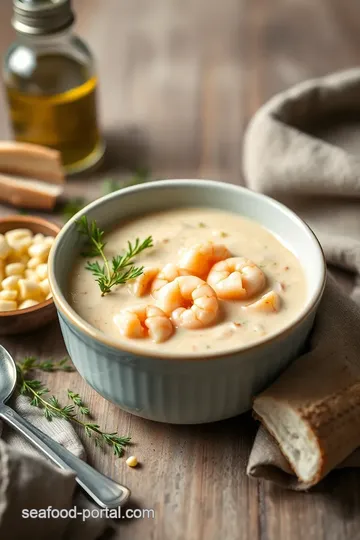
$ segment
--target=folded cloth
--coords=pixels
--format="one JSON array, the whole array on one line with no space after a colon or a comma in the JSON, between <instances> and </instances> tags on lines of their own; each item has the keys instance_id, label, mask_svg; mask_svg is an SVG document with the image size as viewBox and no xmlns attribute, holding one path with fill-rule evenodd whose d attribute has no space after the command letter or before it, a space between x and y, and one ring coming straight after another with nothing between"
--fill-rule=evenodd
<instances>
[{"instance_id":1,"label":"folded cloth","mask_svg":"<svg viewBox=\"0 0 360 540\"><path fill-rule=\"evenodd\" d=\"M100 538L103 533L112 526L112 522L97 514L98 507L91 503L76 487L75 474L61 470L40 456L33 446L20 435L0 422L0 433L3 437L0 441L0 539L22 540L26 537L41 540L80 540L84 539L93 540ZM56 417L50 422L46 420L41 410L30 405L29 399L21 395L15 395L9 404L23 417L79 457L85 458L85 451L78 437L68 421ZM71 512L69 517L57 517L56 512L45 517L39 514L39 519L32 518L25 512L33 510L43 511L51 507L57 510L69 510L75 507L80 514L86 508L85 516L90 518L83 521L79 514L76 520Z\"/></svg>"},{"instance_id":2,"label":"folded cloth","mask_svg":"<svg viewBox=\"0 0 360 540\"><path fill-rule=\"evenodd\" d=\"M360 305L360 157L360 69L354 69L303 83L274 97L258 111L248 126L244 141L243 170L248 187L266 194L286 204L300 215L312 228L320 240L328 263L355 274L355 286L351 294L353 300ZM318 481L335 466L360 466L360 451L354 451L360 444L360 372L359 349L360 308L342 292L337 284L330 278L320 306L307 353L290 366L282 376L262 394L308 414L316 410L316 436L322 439L326 452L322 459L320 473L308 483L296 477L277 443L284 449L284 441L271 430L276 439L261 426L254 442L247 469L249 475L266 478L293 489L306 489Z\"/></svg>"}]
</instances>

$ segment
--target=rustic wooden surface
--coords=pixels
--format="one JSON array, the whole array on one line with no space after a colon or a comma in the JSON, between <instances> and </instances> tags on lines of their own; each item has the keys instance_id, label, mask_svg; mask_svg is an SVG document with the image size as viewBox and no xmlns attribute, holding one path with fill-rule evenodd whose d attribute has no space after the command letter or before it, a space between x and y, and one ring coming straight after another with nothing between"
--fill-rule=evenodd
<instances>
[{"instance_id":1,"label":"rustic wooden surface","mask_svg":"<svg viewBox=\"0 0 360 540\"><path fill-rule=\"evenodd\" d=\"M74 0L78 16L77 31L90 42L98 62L101 85L100 106L103 128L108 140L109 152L104 168L93 177L69 181L68 195L84 194L93 199L99 192L102 178L126 175L136 165L148 164L156 177L212 177L241 184L241 142L246 123L259 106L274 93L304 79L359 64L360 55L360 6L353 0L207 0L90 0ZM133 492L133 507L155 509L155 519L132 520L121 523L120 539L225 540L353 540L360 537L360 471L334 472L309 494L286 492L270 484L247 479L245 468L256 426L248 415L212 425L191 427L168 426L141 420L123 412L105 401L75 374L50 374L48 382L55 394L63 395L67 386L79 391L104 426L132 436L134 447L132 451L142 461L142 467L134 470L85 441L89 459L100 470L127 484ZM66 353L57 323L37 334L5 340L5 344L17 358L25 354L59 357ZM4 53L13 36L10 26L10 0L0 0L0 50ZM0 94L0 138L10 137L4 95ZM0 207L0 215L12 212L10 208Z\"/></svg>"}]
</instances>

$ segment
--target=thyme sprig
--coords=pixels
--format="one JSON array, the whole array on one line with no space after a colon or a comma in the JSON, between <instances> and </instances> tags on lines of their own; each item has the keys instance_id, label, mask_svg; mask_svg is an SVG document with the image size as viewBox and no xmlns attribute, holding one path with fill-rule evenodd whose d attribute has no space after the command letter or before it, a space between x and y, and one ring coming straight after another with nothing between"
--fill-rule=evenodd
<instances>
[{"instance_id":1,"label":"thyme sprig","mask_svg":"<svg viewBox=\"0 0 360 540\"><path fill-rule=\"evenodd\" d=\"M67 200L62 210L63 219L65 223L81 210L85 207L88 203L86 199L82 197L74 197L74 198Z\"/></svg>"},{"instance_id":2,"label":"thyme sprig","mask_svg":"<svg viewBox=\"0 0 360 540\"><path fill-rule=\"evenodd\" d=\"M75 371L73 366L69 362L69 358L66 357L59 361L54 361L50 359L46 361L40 362L36 357L32 356L28 356L23 359L21 363L18 363L18 367L21 368L23 376L31 370L36 369L46 372L52 372L59 371L70 372Z\"/></svg>"},{"instance_id":3,"label":"thyme sprig","mask_svg":"<svg viewBox=\"0 0 360 540\"><path fill-rule=\"evenodd\" d=\"M87 238L86 251L82 255L90 258L98 256L102 258L103 264L97 261L93 262L88 261L85 267L87 270L91 271L101 290L102 296L108 294L114 286L124 284L142 274L143 270L142 266L138 267L133 264L133 259L144 250L153 246L153 241L151 235L142 242L137 238L134 244L128 242L127 250L123 255L113 256L110 262L103 251L107 243L104 240L104 231L99 228L95 220L89 223L86 216L82 216L76 223L77 227L79 233Z\"/></svg>"},{"instance_id":4,"label":"thyme sprig","mask_svg":"<svg viewBox=\"0 0 360 540\"><path fill-rule=\"evenodd\" d=\"M86 416L90 416L90 412L88 407L86 406L82 400L82 399L78 393L74 393L74 392L68 389L67 393L69 398L74 403L76 407L78 407L80 413Z\"/></svg>"},{"instance_id":5,"label":"thyme sprig","mask_svg":"<svg viewBox=\"0 0 360 540\"><path fill-rule=\"evenodd\" d=\"M71 402L62 407L56 396L44 397L51 392L41 381L34 379L28 379L26 376L30 370L37 369L48 372L61 371L69 371L73 368L67 364L68 358L64 359L59 362L53 362L50 360L46 362L40 362L34 357L27 357L21 362L17 362L17 382L20 394L24 395L30 398L30 404L43 410L45 418L50 421L54 418L62 418L77 425L82 427L88 436L93 438L96 446L103 446L104 444L112 448L115 456L120 457L123 455L124 449L130 442L131 438L119 436L117 432L106 432L101 429L100 425L95 423L86 421L79 417L78 413L87 417L91 417L90 411L78 393L68 390L67 394Z\"/></svg>"},{"instance_id":6,"label":"thyme sprig","mask_svg":"<svg viewBox=\"0 0 360 540\"><path fill-rule=\"evenodd\" d=\"M106 195L122 189L128 187L147 182L151 180L150 171L146 168L142 167L136 169L130 178L123 180L117 180L110 178L103 180L101 187L101 194L98 196ZM64 223L65 223L92 201L83 197L77 196L66 200L62 208L62 215ZM20 213L26 213L26 210L21 210Z\"/></svg>"},{"instance_id":7,"label":"thyme sprig","mask_svg":"<svg viewBox=\"0 0 360 540\"><path fill-rule=\"evenodd\" d=\"M149 169L145 167L138 167L130 178L124 181L120 181L112 179L108 179L104 181L103 186L103 194L106 195L127 187L142 184L148 182L151 178L151 174Z\"/></svg>"}]
</instances>

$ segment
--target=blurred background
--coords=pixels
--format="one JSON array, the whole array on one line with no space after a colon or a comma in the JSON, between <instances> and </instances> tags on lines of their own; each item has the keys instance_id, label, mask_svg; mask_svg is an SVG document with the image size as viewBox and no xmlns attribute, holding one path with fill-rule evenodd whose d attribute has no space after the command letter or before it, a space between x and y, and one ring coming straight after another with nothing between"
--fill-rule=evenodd
<instances>
[{"instance_id":1,"label":"blurred background","mask_svg":"<svg viewBox=\"0 0 360 540\"><path fill-rule=\"evenodd\" d=\"M128 170L145 163L156 177L208 177L241 183L241 149L244 130L253 113L272 95L302 80L359 64L360 54L360 4L355 0L179 0L73 0L73 6L77 16L75 31L86 40L96 58L99 77L99 106L101 127L108 141L107 160L103 172ZM12 0L0 0L0 48L3 56L16 34L11 26ZM11 137L3 88L0 92L0 138Z\"/></svg>"}]
</instances>

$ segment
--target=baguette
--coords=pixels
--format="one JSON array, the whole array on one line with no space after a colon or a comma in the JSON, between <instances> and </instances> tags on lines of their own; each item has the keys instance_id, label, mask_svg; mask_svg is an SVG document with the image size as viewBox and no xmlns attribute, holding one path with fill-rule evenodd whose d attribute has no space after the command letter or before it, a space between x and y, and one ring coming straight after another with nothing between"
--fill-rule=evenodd
<instances>
[{"instance_id":1,"label":"baguette","mask_svg":"<svg viewBox=\"0 0 360 540\"><path fill-rule=\"evenodd\" d=\"M307 388L300 389L299 379L295 369L292 374L286 374L268 389L256 398L253 405L254 414L262 423L275 439L297 477L308 487L315 485L332 469L344 460L354 449L360 445L360 381L349 382L346 371L337 380L340 389L317 399L311 399L311 391ZM326 387L326 382L317 381L320 388Z\"/></svg>"},{"instance_id":2,"label":"baguette","mask_svg":"<svg viewBox=\"0 0 360 540\"><path fill-rule=\"evenodd\" d=\"M22 176L23 177L35 178L49 183L62 184L66 181L61 161L61 157L58 151L45 147L28 143L22 143L7 141L0 141L0 173Z\"/></svg>"},{"instance_id":3,"label":"baguette","mask_svg":"<svg viewBox=\"0 0 360 540\"><path fill-rule=\"evenodd\" d=\"M58 196L62 194L64 187L60 185L49 184L45 182L33 179L15 177L0 174L0 201L14 205L23 208L33 208L47 210L52 210L56 203Z\"/></svg>"}]
</instances>

